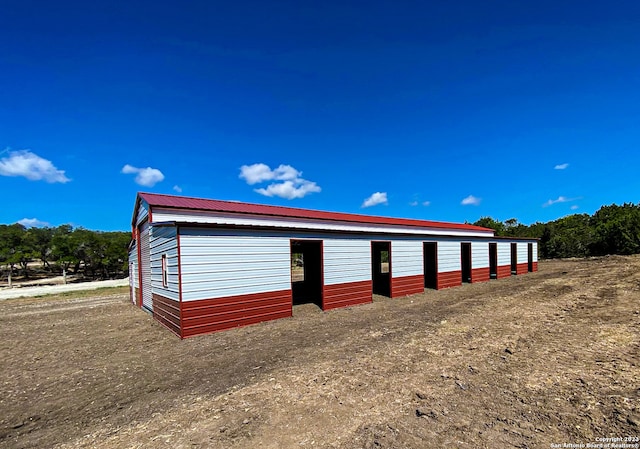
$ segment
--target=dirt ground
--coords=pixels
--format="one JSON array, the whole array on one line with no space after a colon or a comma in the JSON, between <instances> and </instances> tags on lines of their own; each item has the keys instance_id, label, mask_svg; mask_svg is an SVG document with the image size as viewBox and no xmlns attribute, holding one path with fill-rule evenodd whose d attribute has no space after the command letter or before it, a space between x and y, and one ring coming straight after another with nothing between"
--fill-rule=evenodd
<instances>
[{"instance_id":1,"label":"dirt ground","mask_svg":"<svg viewBox=\"0 0 640 449\"><path fill-rule=\"evenodd\" d=\"M372 304L323 313L314 305L295 306L294 317L181 341L133 305L124 294L67 299L17 299L0 302L0 448L196 448L429 448L588 447L607 447L604 438L627 438L626 447L637 447L640 430L640 257L608 257L595 259L540 262L540 272L397 299L376 297Z\"/></svg>"}]
</instances>

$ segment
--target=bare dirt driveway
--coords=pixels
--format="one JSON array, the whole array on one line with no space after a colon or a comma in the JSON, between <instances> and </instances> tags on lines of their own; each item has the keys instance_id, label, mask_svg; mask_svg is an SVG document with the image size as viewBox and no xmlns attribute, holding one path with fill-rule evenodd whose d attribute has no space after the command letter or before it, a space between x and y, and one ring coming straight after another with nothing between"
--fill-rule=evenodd
<instances>
[{"instance_id":1,"label":"bare dirt driveway","mask_svg":"<svg viewBox=\"0 0 640 449\"><path fill-rule=\"evenodd\" d=\"M56 285L37 285L49 282L47 279L34 282L33 285L10 288L0 288L0 300L10 299L22 297L31 297L76 291L94 290L120 286L125 286L129 284L129 277L124 279L64 284L60 283Z\"/></svg>"},{"instance_id":2,"label":"bare dirt driveway","mask_svg":"<svg viewBox=\"0 0 640 449\"><path fill-rule=\"evenodd\" d=\"M608 257L599 259L541 262L540 272L398 299L376 298L373 304L323 313L312 305L297 306L291 318L181 341L129 303L124 288L115 293L95 292L79 298L12 299L0 302L0 448L157 448L227 447L236 448L539 448L607 443L606 438L628 438L623 442L633 448L640 436L640 257Z\"/></svg>"}]
</instances>

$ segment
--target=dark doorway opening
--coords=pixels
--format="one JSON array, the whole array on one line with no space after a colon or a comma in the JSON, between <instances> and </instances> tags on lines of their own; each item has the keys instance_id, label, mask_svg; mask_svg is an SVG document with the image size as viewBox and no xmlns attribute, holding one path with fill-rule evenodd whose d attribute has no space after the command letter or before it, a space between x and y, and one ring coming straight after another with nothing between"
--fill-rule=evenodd
<instances>
[{"instance_id":1,"label":"dark doorway opening","mask_svg":"<svg viewBox=\"0 0 640 449\"><path fill-rule=\"evenodd\" d=\"M533 245L532 243L528 243L528 272L533 272Z\"/></svg>"},{"instance_id":2,"label":"dark doorway opening","mask_svg":"<svg viewBox=\"0 0 640 449\"><path fill-rule=\"evenodd\" d=\"M291 269L292 291L293 305L309 303L313 303L322 309L322 286L323 282L322 259L322 241L298 240L291 240Z\"/></svg>"},{"instance_id":3,"label":"dark doorway opening","mask_svg":"<svg viewBox=\"0 0 640 449\"><path fill-rule=\"evenodd\" d=\"M511 243L511 274L516 276L517 272L517 243Z\"/></svg>"},{"instance_id":4,"label":"dark doorway opening","mask_svg":"<svg viewBox=\"0 0 640 449\"><path fill-rule=\"evenodd\" d=\"M471 271L472 267L471 256L471 243L461 243L461 260L462 278L462 282L471 283Z\"/></svg>"},{"instance_id":5,"label":"dark doorway opening","mask_svg":"<svg viewBox=\"0 0 640 449\"><path fill-rule=\"evenodd\" d=\"M489 253L490 275L490 279L497 279L497 243L489 243Z\"/></svg>"},{"instance_id":6,"label":"dark doorway opening","mask_svg":"<svg viewBox=\"0 0 640 449\"><path fill-rule=\"evenodd\" d=\"M373 293L389 297L391 296L391 251L390 242L372 242L372 267Z\"/></svg>"},{"instance_id":7,"label":"dark doorway opening","mask_svg":"<svg viewBox=\"0 0 640 449\"><path fill-rule=\"evenodd\" d=\"M424 284L425 288L437 289L437 242L427 242L423 244L424 277Z\"/></svg>"}]
</instances>

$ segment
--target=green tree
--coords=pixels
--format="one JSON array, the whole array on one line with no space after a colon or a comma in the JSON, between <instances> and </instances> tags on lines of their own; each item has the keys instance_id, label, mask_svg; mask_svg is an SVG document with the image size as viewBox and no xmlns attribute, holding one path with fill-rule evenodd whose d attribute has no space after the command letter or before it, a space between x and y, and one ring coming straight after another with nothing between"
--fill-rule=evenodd
<instances>
[{"instance_id":1,"label":"green tree","mask_svg":"<svg viewBox=\"0 0 640 449\"><path fill-rule=\"evenodd\" d=\"M595 237L591 247L592 253L596 255L613 254L635 254L640 253L640 205L635 205L630 203L626 203L621 206L615 204L601 207L591 218L591 225L594 230Z\"/></svg>"},{"instance_id":2,"label":"green tree","mask_svg":"<svg viewBox=\"0 0 640 449\"><path fill-rule=\"evenodd\" d=\"M101 262L102 253L98 235L99 233L82 228L76 228L72 233L72 241L74 245L74 254L76 258L76 262L74 268L74 273L78 273L81 265L83 266L85 276L94 278L96 270L99 266Z\"/></svg>"},{"instance_id":3,"label":"green tree","mask_svg":"<svg viewBox=\"0 0 640 449\"><path fill-rule=\"evenodd\" d=\"M18 264L21 268L24 276L28 278L28 264L35 255L33 243L27 234L26 229L23 225L17 223L10 225L0 225L0 260L9 267L9 276L13 275L14 267Z\"/></svg>"},{"instance_id":4,"label":"green tree","mask_svg":"<svg viewBox=\"0 0 640 449\"><path fill-rule=\"evenodd\" d=\"M120 276L128 272L128 246L131 240L131 234L127 232L107 232L100 235L103 242L103 246L102 269L104 278L111 278Z\"/></svg>"},{"instance_id":5,"label":"green tree","mask_svg":"<svg viewBox=\"0 0 640 449\"><path fill-rule=\"evenodd\" d=\"M590 249L593 239L593 231L590 226L590 218L588 214L573 214L546 224L541 237L540 243L541 257L548 258L577 257L585 257L590 255Z\"/></svg>"},{"instance_id":6,"label":"green tree","mask_svg":"<svg viewBox=\"0 0 640 449\"><path fill-rule=\"evenodd\" d=\"M71 225L66 224L58 227L54 230L51 241L51 260L55 261L66 281L66 276L69 270L70 266L74 265L79 262L76 253L77 242L74 240L73 229Z\"/></svg>"},{"instance_id":7,"label":"green tree","mask_svg":"<svg viewBox=\"0 0 640 449\"><path fill-rule=\"evenodd\" d=\"M37 257L42 261L43 267L49 267L49 262L52 250L52 240L55 229L50 227L40 228L32 227L26 231L26 237L29 241L29 243Z\"/></svg>"},{"instance_id":8,"label":"green tree","mask_svg":"<svg viewBox=\"0 0 640 449\"><path fill-rule=\"evenodd\" d=\"M15 250L20 246L25 228L22 225L16 224L14 225L0 225L0 263L6 265L8 272L8 282L10 286L15 265L20 262Z\"/></svg>"},{"instance_id":9,"label":"green tree","mask_svg":"<svg viewBox=\"0 0 640 449\"><path fill-rule=\"evenodd\" d=\"M528 232L529 228L525 225L518 222L517 218L512 218L505 221L505 227L504 236L515 237L529 237Z\"/></svg>"},{"instance_id":10,"label":"green tree","mask_svg":"<svg viewBox=\"0 0 640 449\"><path fill-rule=\"evenodd\" d=\"M480 219L473 223L473 225L493 229L498 237L499 236L504 235L505 229L505 225L501 222L496 220L491 217L481 217Z\"/></svg>"}]
</instances>

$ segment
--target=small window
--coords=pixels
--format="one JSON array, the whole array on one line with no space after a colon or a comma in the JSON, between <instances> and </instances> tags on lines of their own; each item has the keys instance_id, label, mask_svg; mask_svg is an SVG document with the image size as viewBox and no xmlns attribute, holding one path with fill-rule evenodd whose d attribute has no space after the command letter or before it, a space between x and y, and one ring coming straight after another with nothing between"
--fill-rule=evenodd
<instances>
[{"instance_id":1,"label":"small window","mask_svg":"<svg viewBox=\"0 0 640 449\"><path fill-rule=\"evenodd\" d=\"M381 260L380 273L389 273L389 251L385 250L381 250Z\"/></svg>"},{"instance_id":2,"label":"small window","mask_svg":"<svg viewBox=\"0 0 640 449\"><path fill-rule=\"evenodd\" d=\"M162 263L162 284L164 288L168 288L168 280L167 259L167 255L163 254L161 259Z\"/></svg>"},{"instance_id":3,"label":"small window","mask_svg":"<svg viewBox=\"0 0 640 449\"><path fill-rule=\"evenodd\" d=\"M291 272L292 282L302 282L305 280L304 271L304 253L297 253L291 252Z\"/></svg>"}]
</instances>

